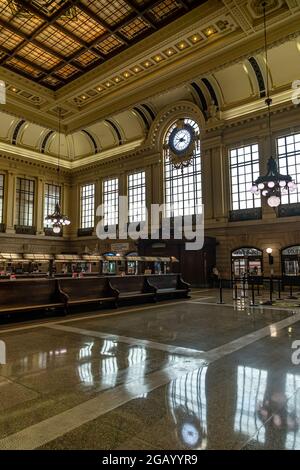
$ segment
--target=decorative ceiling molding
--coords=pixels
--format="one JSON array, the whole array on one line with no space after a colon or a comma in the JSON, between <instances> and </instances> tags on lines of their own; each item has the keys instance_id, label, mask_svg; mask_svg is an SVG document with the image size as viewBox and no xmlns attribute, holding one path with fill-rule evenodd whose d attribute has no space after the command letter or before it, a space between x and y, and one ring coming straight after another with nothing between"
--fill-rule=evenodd
<instances>
[{"instance_id":1,"label":"decorative ceiling molding","mask_svg":"<svg viewBox=\"0 0 300 470\"><path fill-rule=\"evenodd\" d=\"M193 82L199 83L199 79L204 78L212 79L212 74L233 64L237 64L262 51L262 22L249 7L252 1L238 0L209 0L191 11L122 52L88 72L84 76L73 81L56 92L47 89L4 68L0 68L0 75L7 83L7 103L4 110L21 119L25 119L53 130L57 129L58 123L57 111L59 107L63 109L62 129L68 134L81 130L100 120L112 118L114 114L136 106L176 87L189 86ZM287 1L282 0L270 11L268 40L270 49L288 41L293 41L299 34L300 10L299 0Z\"/></svg>"}]
</instances>

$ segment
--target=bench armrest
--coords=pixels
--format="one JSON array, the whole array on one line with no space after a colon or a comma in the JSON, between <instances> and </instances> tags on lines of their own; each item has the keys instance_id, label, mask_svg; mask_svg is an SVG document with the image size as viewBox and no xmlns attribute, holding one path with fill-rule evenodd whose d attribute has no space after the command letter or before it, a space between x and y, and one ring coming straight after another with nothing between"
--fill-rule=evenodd
<instances>
[{"instance_id":1,"label":"bench armrest","mask_svg":"<svg viewBox=\"0 0 300 470\"><path fill-rule=\"evenodd\" d=\"M150 292L156 294L157 292L157 286L156 288L153 284L152 285L146 277L145 288L146 288L146 292Z\"/></svg>"},{"instance_id":2,"label":"bench armrest","mask_svg":"<svg viewBox=\"0 0 300 470\"><path fill-rule=\"evenodd\" d=\"M108 292L113 294L112 295L116 298L118 298L120 294L120 291L114 287L112 286L111 281L108 280Z\"/></svg>"},{"instance_id":3,"label":"bench armrest","mask_svg":"<svg viewBox=\"0 0 300 470\"><path fill-rule=\"evenodd\" d=\"M60 284L58 280L56 280L56 288L59 300L65 304L66 305L68 303L69 299L69 295L62 290Z\"/></svg>"},{"instance_id":4,"label":"bench armrest","mask_svg":"<svg viewBox=\"0 0 300 470\"><path fill-rule=\"evenodd\" d=\"M190 284L186 282L182 279L181 275L178 276L177 286L178 288L187 289L189 292L190 288Z\"/></svg>"}]
</instances>

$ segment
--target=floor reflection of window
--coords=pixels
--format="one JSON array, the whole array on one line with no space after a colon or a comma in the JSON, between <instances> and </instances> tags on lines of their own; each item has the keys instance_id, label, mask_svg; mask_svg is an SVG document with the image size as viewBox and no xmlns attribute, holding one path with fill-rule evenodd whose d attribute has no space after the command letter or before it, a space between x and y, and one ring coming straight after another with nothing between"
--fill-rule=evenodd
<instances>
[{"instance_id":1,"label":"floor reflection of window","mask_svg":"<svg viewBox=\"0 0 300 470\"><path fill-rule=\"evenodd\" d=\"M267 371L249 367L242 366L238 366L237 387L237 406L235 418L235 431L239 432L250 437L257 432L259 428L260 428L257 438L258 441L264 443L265 441L265 430L257 415L257 410L259 403L262 403L264 398L267 382Z\"/></svg>"},{"instance_id":2,"label":"floor reflection of window","mask_svg":"<svg viewBox=\"0 0 300 470\"><path fill-rule=\"evenodd\" d=\"M288 429L290 429L287 434L285 448L291 450L293 449L298 450L300 449L300 430L297 430L297 422L299 422L300 416L300 375L295 375L288 373L286 376L286 395L288 399L287 405L288 421Z\"/></svg>"},{"instance_id":3,"label":"floor reflection of window","mask_svg":"<svg viewBox=\"0 0 300 470\"><path fill-rule=\"evenodd\" d=\"M115 356L114 355L114 350L117 344L115 341L109 340L104 340L103 345L101 351L101 355Z\"/></svg>"},{"instance_id":4,"label":"floor reflection of window","mask_svg":"<svg viewBox=\"0 0 300 470\"><path fill-rule=\"evenodd\" d=\"M94 385L94 380L92 370L92 363L90 362L85 362L87 363L80 364L78 367L78 373L81 381L84 382L85 385Z\"/></svg>"},{"instance_id":5,"label":"floor reflection of window","mask_svg":"<svg viewBox=\"0 0 300 470\"><path fill-rule=\"evenodd\" d=\"M205 388L205 383L207 366L201 368L188 373L181 377L172 381L169 385L168 394L168 403L171 414L177 426L178 435L182 440L184 444L191 448L205 448L206 444L207 426L207 417L206 419L207 408Z\"/></svg>"},{"instance_id":6,"label":"floor reflection of window","mask_svg":"<svg viewBox=\"0 0 300 470\"><path fill-rule=\"evenodd\" d=\"M92 349L94 344L93 340L92 342L87 343L87 345L81 348L80 347L79 354L79 359L83 359L89 357L91 357L92 353Z\"/></svg>"},{"instance_id":7,"label":"floor reflection of window","mask_svg":"<svg viewBox=\"0 0 300 470\"><path fill-rule=\"evenodd\" d=\"M111 357L103 359L101 367L101 375L102 385L106 387L114 387L116 384L118 372L118 366L116 357Z\"/></svg>"},{"instance_id":8,"label":"floor reflection of window","mask_svg":"<svg viewBox=\"0 0 300 470\"><path fill-rule=\"evenodd\" d=\"M128 354L128 370L126 379L126 383L136 379L140 379L145 376L146 366L147 352L145 347L130 347ZM139 394L138 398L146 398L149 393L144 393L140 395Z\"/></svg>"}]
</instances>

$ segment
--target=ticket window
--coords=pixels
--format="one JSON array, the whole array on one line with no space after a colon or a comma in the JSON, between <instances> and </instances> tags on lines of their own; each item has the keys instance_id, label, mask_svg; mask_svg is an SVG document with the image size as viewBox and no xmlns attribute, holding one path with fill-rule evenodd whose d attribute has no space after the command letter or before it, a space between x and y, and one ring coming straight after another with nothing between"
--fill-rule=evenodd
<instances>
[{"instance_id":1,"label":"ticket window","mask_svg":"<svg viewBox=\"0 0 300 470\"><path fill-rule=\"evenodd\" d=\"M284 271L285 275L290 276L298 276L300 271L299 268L299 260L284 260Z\"/></svg>"},{"instance_id":2,"label":"ticket window","mask_svg":"<svg viewBox=\"0 0 300 470\"><path fill-rule=\"evenodd\" d=\"M282 252L282 265L283 275L288 276L299 276L300 274L300 246L294 246L286 248Z\"/></svg>"},{"instance_id":3,"label":"ticket window","mask_svg":"<svg viewBox=\"0 0 300 470\"><path fill-rule=\"evenodd\" d=\"M157 274L162 274L162 267L161 262L157 261L158 262L154 262L154 273Z\"/></svg>"},{"instance_id":4,"label":"ticket window","mask_svg":"<svg viewBox=\"0 0 300 470\"><path fill-rule=\"evenodd\" d=\"M134 275L138 273L138 262L136 261L127 261L127 274L130 275Z\"/></svg>"},{"instance_id":5,"label":"ticket window","mask_svg":"<svg viewBox=\"0 0 300 470\"><path fill-rule=\"evenodd\" d=\"M240 248L242 249L235 250L232 254L232 273L234 277L253 276L263 276L262 261L262 252L255 248Z\"/></svg>"},{"instance_id":6,"label":"ticket window","mask_svg":"<svg viewBox=\"0 0 300 470\"><path fill-rule=\"evenodd\" d=\"M116 274L116 261L103 261L102 268L103 275L104 274Z\"/></svg>"},{"instance_id":7,"label":"ticket window","mask_svg":"<svg viewBox=\"0 0 300 470\"><path fill-rule=\"evenodd\" d=\"M137 260L127 260L126 263L127 267L126 272L126 274L131 275L137 275L139 272L139 261ZM138 257L138 253L136 252L129 252L131 253L127 253L126 256L131 257Z\"/></svg>"},{"instance_id":8,"label":"ticket window","mask_svg":"<svg viewBox=\"0 0 300 470\"><path fill-rule=\"evenodd\" d=\"M234 277L242 277L247 272L246 263L246 259L240 258L238 259L234 259L233 262L233 271Z\"/></svg>"}]
</instances>

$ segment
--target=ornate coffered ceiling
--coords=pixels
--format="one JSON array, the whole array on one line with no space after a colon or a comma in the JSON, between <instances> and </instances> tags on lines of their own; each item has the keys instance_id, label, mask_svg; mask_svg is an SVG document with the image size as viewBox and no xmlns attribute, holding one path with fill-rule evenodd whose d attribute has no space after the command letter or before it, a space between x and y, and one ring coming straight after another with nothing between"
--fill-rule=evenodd
<instances>
[{"instance_id":1,"label":"ornate coffered ceiling","mask_svg":"<svg viewBox=\"0 0 300 470\"><path fill-rule=\"evenodd\" d=\"M132 108L143 120L151 115L151 101L155 103L173 89L194 85L193 93L199 93L196 86L206 94L208 103L214 93L219 96L220 111L230 113L230 107L244 106L260 96L263 79L263 59L260 55L263 36L260 0L214 0L200 1L162 0L158 1L136 0L102 0L62 1L58 0L10 1L0 0L0 64L0 77L7 84L7 104L1 106L1 110L49 129L57 129L57 109L62 108L63 129L66 134L73 133ZM299 35L300 11L300 0L268 0L268 42L272 48ZM222 70L236 64L233 75L239 67L248 68L248 75L255 84L246 98L242 93L240 101L232 103L229 90L222 99L223 80L228 90L228 77ZM113 38L123 44L105 53L100 50L100 44ZM16 61L20 61L39 72L20 70ZM275 91L284 92L289 84L281 82ZM98 57L88 64L90 54L94 54ZM233 89L236 76L232 75ZM21 38L15 42L16 34ZM78 69L73 74L72 67ZM59 81L50 83L53 78Z\"/></svg>"},{"instance_id":2,"label":"ornate coffered ceiling","mask_svg":"<svg viewBox=\"0 0 300 470\"><path fill-rule=\"evenodd\" d=\"M81 0L0 0L0 61L1 65L51 89L58 89L98 65L105 62L123 50L127 50L131 46L171 22L176 18L189 11L204 1L190 0Z\"/></svg>"}]
</instances>

